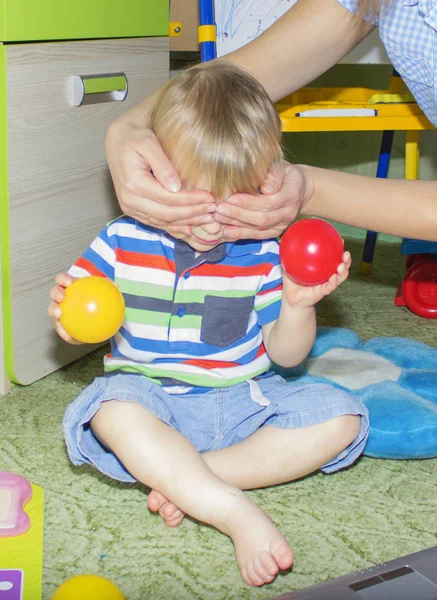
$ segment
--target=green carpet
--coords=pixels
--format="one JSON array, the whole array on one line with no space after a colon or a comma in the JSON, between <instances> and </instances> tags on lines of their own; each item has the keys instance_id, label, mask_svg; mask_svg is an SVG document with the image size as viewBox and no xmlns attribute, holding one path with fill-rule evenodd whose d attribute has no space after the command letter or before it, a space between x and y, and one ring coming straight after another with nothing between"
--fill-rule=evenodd
<instances>
[{"instance_id":1,"label":"green carpet","mask_svg":"<svg viewBox=\"0 0 437 600\"><path fill-rule=\"evenodd\" d=\"M117 583L128 600L167 599L265 599L414 551L437 544L437 519L436 502L437 460L391 461L362 458L351 469L332 475L316 474L298 482L249 494L269 513L288 539L295 552L295 565L292 572L278 577L274 583L261 589L250 588L243 583L236 566L231 542L217 531L186 519L179 529L167 529L158 517L148 512L145 491L140 485L122 485L111 481L89 468L72 468L67 458L62 438L61 423L65 407L101 370L102 350L26 388L15 387L9 396L0 398L0 469L16 472L44 487L46 497L44 579L43 599L48 600L58 585L71 576L89 572L102 575ZM397 244L381 242L378 247L374 272L370 279L361 279L356 273L362 246L362 240L346 240L355 258L351 279L319 306L319 324L352 328L364 339L382 335L398 335L436 345L436 322L422 319L393 305L394 292L404 272L404 263Z\"/></svg>"}]
</instances>

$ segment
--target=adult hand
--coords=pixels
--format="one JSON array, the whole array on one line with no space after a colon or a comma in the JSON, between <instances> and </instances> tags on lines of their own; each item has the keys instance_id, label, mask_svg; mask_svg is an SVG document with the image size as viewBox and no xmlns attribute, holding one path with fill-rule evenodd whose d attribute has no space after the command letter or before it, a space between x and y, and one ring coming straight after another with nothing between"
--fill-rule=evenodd
<instances>
[{"instance_id":1,"label":"adult hand","mask_svg":"<svg viewBox=\"0 0 437 600\"><path fill-rule=\"evenodd\" d=\"M210 194L204 191L180 191L181 181L153 132L145 128L139 128L122 121L116 121L110 126L106 139L106 154L118 199L123 212L144 223L164 229L172 233L190 233L189 226L212 222L213 218L211 213L215 212L216 206Z\"/></svg>"},{"instance_id":2,"label":"adult hand","mask_svg":"<svg viewBox=\"0 0 437 600\"><path fill-rule=\"evenodd\" d=\"M215 220L226 225L224 232L225 237L229 239L241 239L245 238L262 239L277 237L290 225L312 194L312 181L306 168L301 165L292 165L284 161L270 173L261 187L261 194L257 195L243 194L236 194L232 196L225 202L218 205L214 216Z\"/></svg>"}]
</instances>

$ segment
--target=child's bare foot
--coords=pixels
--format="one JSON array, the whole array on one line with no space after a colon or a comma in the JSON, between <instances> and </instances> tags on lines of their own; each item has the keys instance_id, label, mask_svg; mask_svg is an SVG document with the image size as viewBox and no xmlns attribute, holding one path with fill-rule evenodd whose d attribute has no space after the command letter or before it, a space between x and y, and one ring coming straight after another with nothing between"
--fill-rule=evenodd
<instances>
[{"instance_id":1,"label":"child's bare foot","mask_svg":"<svg viewBox=\"0 0 437 600\"><path fill-rule=\"evenodd\" d=\"M293 563L293 554L286 540L273 523L270 517L248 498L242 495L235 505L229 518L225 518L218 528L230 536L234 544L237 562L244 580L248 585L259 586L272 582L280 570L287 570ZM168 526L173 527L180 525L185 514L163 495L155 490L151 490L148 499L149 509L153 512L159 512L160 516Z\"/></svg>"},{"instance_id":2,"label":"child's bare foot","mask_svg":"<svg viewBox=\"0 0 437 600\"><path fill-rule=\"evenodd\" d=\"M273 523L270 517L255 504L247 498L247 502L241 502L241 510L236 509L230 517L229 522L225 522L224 532L229 527L229 534L235 546L237 563L245 582L253 586L260 586L273 581L279 571L289 569L293 562L293 554L286 540Z\"/></svg>"},{"instance_id":3,"label":"child's bare foot","mask_svg":"<svg viewBox=\"0 0 437 600\"><path fill-rule=\"evenodd\" d=\"M153 512L158 512L168 527L176 527L180 525L185 515L182 511L164 496L156 490L151 490L151 491L148 497L148 507Z\"/></svg>"}]
</instances>

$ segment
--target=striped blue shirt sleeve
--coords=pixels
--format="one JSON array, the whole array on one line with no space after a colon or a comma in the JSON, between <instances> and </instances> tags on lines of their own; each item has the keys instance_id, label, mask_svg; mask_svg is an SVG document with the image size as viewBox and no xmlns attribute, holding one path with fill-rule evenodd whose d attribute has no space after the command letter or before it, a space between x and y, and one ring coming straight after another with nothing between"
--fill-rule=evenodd
<instances>
[{"instance_id":1,"label":"striped blue shirt sleeve","mask_svg":"<svg viewBox=\"0 0 437 600\"><path fill-rule=\"evenodd\" d=\"M113 241L108 234L108 228L105 227L77 261L73 265L69 270L69 274L75 278L79 278L92 275L102 276L114 280L116 257L115 249L113 246Z\"/></svg>"}]
</instances>

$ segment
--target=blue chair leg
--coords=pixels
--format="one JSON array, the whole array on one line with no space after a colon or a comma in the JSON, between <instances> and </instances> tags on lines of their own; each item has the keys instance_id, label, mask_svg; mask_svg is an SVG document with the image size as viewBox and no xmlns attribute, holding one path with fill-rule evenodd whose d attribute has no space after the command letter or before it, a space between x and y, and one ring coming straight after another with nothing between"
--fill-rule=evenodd
<instances>
[{"instance_id":1,"label":"blue chair leg","mask_svg":"<svg viewBox=\"0 0 437 600\"><path fill-rule=\"evenodd\" d=\"M384 131L382 137L376 177L379 178L387 178L389 166L394 134L394 131ZM367 233L359 271L361 275L370 275L373 264L373 260L377 237L377 233L369 230Z\"/></svg>"}]
</instances>

